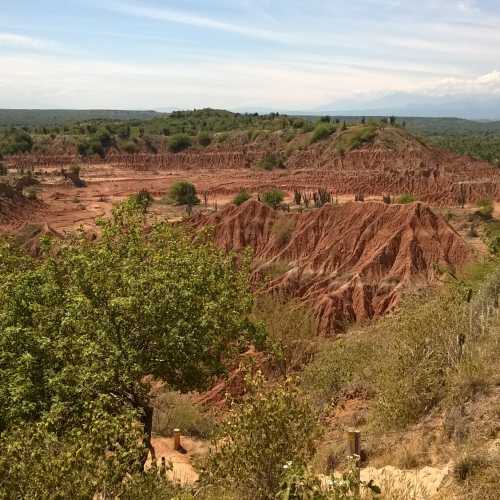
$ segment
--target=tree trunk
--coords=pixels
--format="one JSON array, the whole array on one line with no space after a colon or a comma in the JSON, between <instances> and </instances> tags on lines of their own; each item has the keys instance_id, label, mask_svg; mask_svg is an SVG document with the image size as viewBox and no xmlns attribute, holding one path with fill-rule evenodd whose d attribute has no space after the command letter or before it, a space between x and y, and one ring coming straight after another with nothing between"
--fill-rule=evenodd
<instances>
[{"instance_id":1,"label":"tree trunk","mask_svg":"<svg viewBox=\"0 0 500 500\"><path fill-rule=\"evenodd\" d=\"M154 409L151 407L146 405L142 407L143 415L141 419L144 429L144 436L143 440L144 446L144 453L141 462L141 468L143 472L145 467L149 452L151 453L152 460L156 462L156 456L154 448L151 441L152 432L153 424L153 417Z\"/></svg>"}]
</instances>

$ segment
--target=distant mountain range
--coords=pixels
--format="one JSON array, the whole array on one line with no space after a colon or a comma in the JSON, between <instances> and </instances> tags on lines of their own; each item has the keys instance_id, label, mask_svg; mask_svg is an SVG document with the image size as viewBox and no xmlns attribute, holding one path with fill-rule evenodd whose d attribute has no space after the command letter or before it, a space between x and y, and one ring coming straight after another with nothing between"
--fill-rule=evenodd
<instances>
[{"instance_id":1,"label":"distant mountain range","mask_svg":"<svg viewBox=\"0 0 500 500\"><path fill-rule=\"evenodd\" d=\"M500 120L500 94L460 94L437 96L400 92L396 92L382 97L371 99L350 99L340 100L320 107L313 111L317 113L334 115L381 116L393 115L398 116L427 117L452 117L476 120Z\"/></svg>"}]
</instances>

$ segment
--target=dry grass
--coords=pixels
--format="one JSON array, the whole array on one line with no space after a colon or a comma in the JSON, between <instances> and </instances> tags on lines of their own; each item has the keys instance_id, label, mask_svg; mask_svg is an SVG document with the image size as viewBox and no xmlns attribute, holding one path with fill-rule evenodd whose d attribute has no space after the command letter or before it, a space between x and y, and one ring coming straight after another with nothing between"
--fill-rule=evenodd
<instances>
[{"instance_id":1,"label":"dry grass","mask_svg":"<svg viewBox=\"0 0 500 500\"><path fill-rule=\"evenodd\" d=\"M171 436L174 429L179 428L184 435L203 438L208 438L211 434L215 426L213 419L199 406L195 404L189 394L183 394L168 391L160 394L155 401L155 409L153 421L153 432L165 436Z\"/></svg>"}]
</instances>

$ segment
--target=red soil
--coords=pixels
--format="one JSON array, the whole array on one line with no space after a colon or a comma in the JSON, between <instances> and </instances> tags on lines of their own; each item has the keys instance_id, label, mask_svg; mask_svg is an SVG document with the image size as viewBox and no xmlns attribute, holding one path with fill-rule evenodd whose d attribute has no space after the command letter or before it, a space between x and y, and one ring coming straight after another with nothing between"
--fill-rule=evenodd
<instances>
[{"instance_id":1,"label":"red soil","mask_svg":"<svg viewBox=\"0 0 500 500\"><path fill-rule=\"evenodd\" d=\"M437 267L456 269L469 259L469 251L464 241L443 218L421 203L409 205L387 205L375 202L326 205L321 209L302 214L292 215L276 211L256 201L251 200L239 207L230 205L220 212L209 215L198 215L193 220L195 227L214 226L216 244L228 250L239 250L248 246L254 249L255 274L271 273L275 275L270 284L270 289L285 290L309 303L317 315L321 332L325 334L340 330L345 322L352 322L380 316L397 304L403 289L411 285L428 285L434 281L438 273Z\"/></svg>"},{"instance_id":2,"label":"red soil","mask_svg":"<svg viewBox=\"0 0 500 500\"><path fill-rule=\"evenodd\" d=\"M251 169L266 152L275 152L284 149L287 144L273 143L247 145L227 144L224 148L218 146L175 154L166 152L157 154L143 153L130 155L111 152L104 162L110 167L131 172L151 171L166 172L192 178L199 172L218 176L218 182L206 187L211 195L233 194L243 187L252 191L261 191L279 183L287 191L326 188L335 195L348 195L360 192L367 196L398 195L408 193L425 202L440 205L460 205L462 197L466 203L475 203L484 197L500 201L500 170L487 163L425 146L402 130L389 128L380 131L373 143L345 153L340 153L336 139L296 148L287 158L287 171L259 172ZM75 155L24 155L8 158L6 162L11 168L35 168L41 170L65 166L77 162L92 168L104 161L96 158L83 161Z\"/></svg>"}]
</instances>

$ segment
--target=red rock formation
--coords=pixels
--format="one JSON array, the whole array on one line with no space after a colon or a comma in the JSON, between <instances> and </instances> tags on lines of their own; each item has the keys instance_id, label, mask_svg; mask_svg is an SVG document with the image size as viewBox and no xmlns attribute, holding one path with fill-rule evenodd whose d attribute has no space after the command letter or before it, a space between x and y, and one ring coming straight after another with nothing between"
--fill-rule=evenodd
<instances>
[{"instance_id":1,"label":"red rock formation","mask_svg":"<svg viewBox=\"0 0 500 500\"><path fill-rule=\"evenodd\" d=\"M326 333L339 330L344 323L380 316L397 304L403 288L411 284L420 285L431 283L436 278L437 267L455 269L467 261L469 254L466 244L444 219L424 204L394 205L372 202L331 205L303 214L287 214L276 211L254 200L250 200L239 207L229 206L219 213L193 218L195 227L214 226L216 244L227 250L238 250L248 246L254 249L254 267L256 276L271 271L280 273L270 282L270 289L283 290L310 303L318 318L321 332Z\"/></svg>"}]
</instances>

